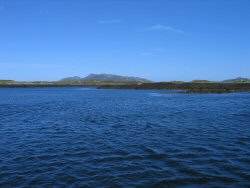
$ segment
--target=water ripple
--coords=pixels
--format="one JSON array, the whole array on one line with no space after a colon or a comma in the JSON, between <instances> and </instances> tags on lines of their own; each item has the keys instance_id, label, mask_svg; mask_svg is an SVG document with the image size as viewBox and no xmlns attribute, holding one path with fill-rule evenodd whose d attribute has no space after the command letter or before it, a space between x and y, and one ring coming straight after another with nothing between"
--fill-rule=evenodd
<instances>
[{"instance_id":1,"label":"water ripple","mask_svg":"<svg viewBox=\"0 0 250 188\"><path fill-rule=\"evenodd\" d=\"M144 91L100 90L80 88L38 88L34 89L0 89L0 187L248 187L250 183L250 129L249 124L250 94L204 95L189 95L163 94L156 91Z\"/></svg>"}]
</instances>

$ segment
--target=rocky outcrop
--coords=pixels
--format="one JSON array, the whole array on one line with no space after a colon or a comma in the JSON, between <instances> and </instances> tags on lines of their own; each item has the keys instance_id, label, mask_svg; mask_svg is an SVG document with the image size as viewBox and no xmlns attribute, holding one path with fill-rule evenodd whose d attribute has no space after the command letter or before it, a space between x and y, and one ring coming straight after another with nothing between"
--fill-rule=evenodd
<instances>
[{"instance_id":1,"label":"rocky outcrop","mask_svg":"<svg viewBox=\"0 0 250 188\"><path fill-rule=\"evenodd\" d=\"M250 90L250 83L177 83L163 82L159 82L157 83L145 83L141 84L125 85L106 85L100 86L97 88L102 89L146 89L165 90L181 90L181 93L221 93L242 92L249 92Z\"/></svg>"}]
</instances>

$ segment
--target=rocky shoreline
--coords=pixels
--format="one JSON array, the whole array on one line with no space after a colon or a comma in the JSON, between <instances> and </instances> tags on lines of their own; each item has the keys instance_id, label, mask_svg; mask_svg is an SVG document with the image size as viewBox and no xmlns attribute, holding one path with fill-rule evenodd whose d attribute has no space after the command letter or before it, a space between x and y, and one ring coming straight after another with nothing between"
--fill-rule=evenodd
<instances>
[{"instance_id":1,"label":"rocky shoreline","mask_svg":"<svg viewBox=\"0 0 250 188\"><path fill-rule=\"evenodd\" d=\"M250 92L250 83L179 83L163 82L160 82L156 83L152 83L132 84L128 84L118 85L112 84L108 85L78 84L64 84L60 83L40 84L29 83L25 84L0 84L0 88L28 88L49 87L93 87L93 86L98 88L96 89L128 89L149 90L176 90L175 94L176 93L184 93L182 94L189 93L224 93L245 92Z\"/></svg>"},{"instance_id":2,"label":"rocky shoreline","mask_svg":"<svg viewBox=\"0 0 250 188\"><path fill-rule=\"evenodd\" d=\"M106 85L98 86L99 89L142 89L161 90L181 90L176 93L224 93L245 92L250 92L250 83L178 83L164 82L161 82L157 83L145 83L138 85Z\"/></svg>"}]
</instances>

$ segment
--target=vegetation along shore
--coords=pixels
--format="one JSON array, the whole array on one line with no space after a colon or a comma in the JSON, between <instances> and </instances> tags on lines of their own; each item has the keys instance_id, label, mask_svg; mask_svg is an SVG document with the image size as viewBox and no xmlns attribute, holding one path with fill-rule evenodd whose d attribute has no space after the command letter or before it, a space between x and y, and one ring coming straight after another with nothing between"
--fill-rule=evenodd
<instances>
[{"instance_id":1,"label":"vegetation along shore","mask_svg":"<svg viewBox=\"0 0 250 188\"><path fill-rule=\"evenodd\" d=\"M0 88L18 88L41 87L63 87L86 86L94 86L100 89L134 89L169 90L179 90L175 92L182 93L222 93L245 92L250 92L250 80L246 78L239 78L216 82L204 80L194 80L191 82L174 81L170 82L153 82L144 78L134 77L121 76L109 74L91 74L86 77L82 78L77 76L65 78L58 81L52 82L45 81L27 82L19 82L12 80L0 80Z\"/></svg>"}]
</instances>

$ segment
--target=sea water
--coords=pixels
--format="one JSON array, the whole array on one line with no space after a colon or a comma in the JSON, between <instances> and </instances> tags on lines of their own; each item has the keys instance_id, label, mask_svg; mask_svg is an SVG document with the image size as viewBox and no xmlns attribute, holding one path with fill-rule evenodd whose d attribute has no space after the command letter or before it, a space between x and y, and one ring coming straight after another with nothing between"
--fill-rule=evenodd
<instances>
[{"instance_id":1,"label":"sea water","mask_svg":"<svg viewBox=\"0 0 250 188\"><path fill-rule=\"evenodd\" d=\"M172 92L148 90L100 90L93 88L72 87L68 88L30 88L0 89L0 187L224 187L246 187L250 185L250 93L218 94L176 94Z\"/></svg>"}]
</instances>

